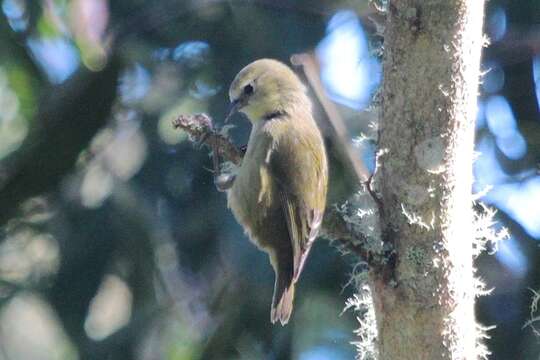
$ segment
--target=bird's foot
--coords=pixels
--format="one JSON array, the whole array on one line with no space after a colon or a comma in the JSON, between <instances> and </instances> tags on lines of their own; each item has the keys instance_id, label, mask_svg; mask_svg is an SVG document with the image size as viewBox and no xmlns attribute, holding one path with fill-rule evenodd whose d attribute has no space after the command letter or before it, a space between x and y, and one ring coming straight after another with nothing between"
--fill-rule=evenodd
<instances>
[{"instance_id":1,"label":"bird's foot","mask_svg":"<svg viewBox=\"0 0 540 360\"><path fill-rule=\"evenodd\" d=\"M234 182L236 176L231 174L221 174L214 178L214 183L218 191L223 192L229 189L233 186Z\"/></svg>"}]
</instances>

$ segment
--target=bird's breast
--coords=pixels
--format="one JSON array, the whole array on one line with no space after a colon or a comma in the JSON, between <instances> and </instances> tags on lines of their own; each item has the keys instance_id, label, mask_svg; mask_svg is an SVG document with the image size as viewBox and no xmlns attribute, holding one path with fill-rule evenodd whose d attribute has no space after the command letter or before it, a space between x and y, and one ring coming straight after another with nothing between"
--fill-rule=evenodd
<instances>
[{"instance_id":1,"label":"bird's breast","mask_svg":"<svg viewBox=\"0 0 540 360\"><path fill-rule=\"evenodd\" d=\"M228 205L231 209L235 217L244 227L250 235L257 232L257 227L264 222L267 213L273 209L274 189L273 181L264 162L268 150L268 146L264 146L264 142L258 141L253 142L253 138L251 138L247 151L232 187L228 192Z\"/></svg>"}]
</instances>

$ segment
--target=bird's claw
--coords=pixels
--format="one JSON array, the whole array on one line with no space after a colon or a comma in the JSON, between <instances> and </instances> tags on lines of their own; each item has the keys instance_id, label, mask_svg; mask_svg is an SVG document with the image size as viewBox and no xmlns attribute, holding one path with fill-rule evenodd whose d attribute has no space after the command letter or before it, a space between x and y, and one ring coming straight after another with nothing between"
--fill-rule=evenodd
<instances>
[{"instance_id":1,"label":"bird's claw","mask_svg":"<svg viewBox=\"0 0 540 360\"><path fill-rule=\"evenodd\" d=\"M223 192L224 192L232 187L234 183L235 179L236 176L231 174L221 174L214 178L214 183L218 191Z\"/></svg>"},{"instance_id":2,"label":"bird's claw","mask_svg":"<svg viewBox=\"0 0 540 360\"><path fill-rule=\"evenodd\" d=\"M195 145L198 149L202 148L202 147L206 142L212 134L212 132L210 131L203 133L196 143Z\"/></svg>"}]
</instances>

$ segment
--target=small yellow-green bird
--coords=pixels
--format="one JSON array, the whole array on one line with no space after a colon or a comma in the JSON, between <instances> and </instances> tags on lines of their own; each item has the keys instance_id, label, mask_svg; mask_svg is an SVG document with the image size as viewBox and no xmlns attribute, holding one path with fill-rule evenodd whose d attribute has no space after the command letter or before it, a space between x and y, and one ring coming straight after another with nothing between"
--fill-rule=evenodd
<instances>
[{"instance_id":1,"label":"small yellow-green bird","mask_svg":"<svg viewBox=\"0 0 540 360\"><path fill-rule=\"evenodd\" d=\"M260 59L248 65L238 73L230 87L229 94L232 107L228 117L237 111L243 112L253 124L244 158L231 187L227 192L228 204L237 220L241 224L253 243L268 254L275 273L275 282L271 313L271 322L285 325L289 320L293 307L295 285L298 280L311 247L318 233L322 221L326 200L328 172L326 155L322 136L312 116L311 103L306 93L306 89L292 70L281 62L269 59Z\"/></svg>"}]
</instances>

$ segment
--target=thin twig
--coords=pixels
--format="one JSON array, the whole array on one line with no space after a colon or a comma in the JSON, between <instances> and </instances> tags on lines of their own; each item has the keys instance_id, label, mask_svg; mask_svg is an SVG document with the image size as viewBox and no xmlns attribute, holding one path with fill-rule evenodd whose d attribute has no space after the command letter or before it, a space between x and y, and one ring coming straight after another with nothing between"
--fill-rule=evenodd
<instances>
[{"instance_id":1,"label":"thin twig","mask_svg":"<svg viewBox=\"0 0 540 360\"><path fill-rule=\"evenodd\" d=\"M318 99L324 111L331 130L329 134L336 145L342 161L351 168L357 182L363 184L378 207L379 219L382 219L384 215L384 207L381 199L373 188L372 180L376 170L371 175L361 159L354 151L348 140L346 127L344 121L335 105L329 100L320 78L319 65L316 56L312 53L302 53L293 55L290 60L293 65L301 66L306 78ZM361 245L358 245L341 236L339 243L346 246L347 249L356 254L367 262L371 268L377 268L384 267L384 260L379 256ZM393 248L393 237L388 234L381 241L392 244L391 249ZM362 237L364 234L350 234L354 237ZM393 249L386 255L393 258Z\"/></svg>"},{"instance_id":2,"label":"thin twig","mask_svg":"<svg viewBox=\"0 0 540 360\"><path fill-rule=\"evenodd\" d=\"M348 164L353 171L358 183L364 183L368 181L369 177L369 172L359 156L355 154L347 138L347 130L344 121L335 105L329 100L319 77L319 66L314 55L310 53L304 53L300 54L296 54L291 57L291 64L301 66L306 77L310 85L313 90L326 114L332 133L330 134L337 145L344 163Z\"/></svg>"},{"instance_id":3,"label":"thin twig","mask_svg":"<svg viewBox=\"0 0 540 360\"><path fill-rule=\"evenodd\" d=\"M185 131L194 142L206 145L214 150L213 158L218 161L218 156L222 155L224 159L240 166L243 156L242 151L229 139L224 135L214 130L212 119L207 114L197 114L195 115L181 115L176 119L172 123L175 129L181 129Z\"/></svg>"}]
</instances>

